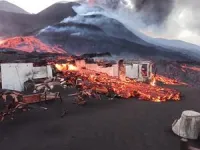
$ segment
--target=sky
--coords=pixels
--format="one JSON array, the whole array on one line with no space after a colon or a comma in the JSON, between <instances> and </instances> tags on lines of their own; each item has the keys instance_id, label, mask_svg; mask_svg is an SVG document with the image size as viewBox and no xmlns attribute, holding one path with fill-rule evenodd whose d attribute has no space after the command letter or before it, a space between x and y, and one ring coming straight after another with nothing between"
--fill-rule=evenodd
<instances>
[{"instance_id":1,"label":"sky","mask_svg":"<svg viewBox=\"0 0 200 150\"><path fill-rule=\"evenodd\" d=\"M41 11L51 5L57 2L63 1L61 0L7 0L7 1L12 3L20 7L26 11L30 13L37 13ZM71 1L77 1L75 0L65 0L66 2Z\"/></svg>"}]
</instances>

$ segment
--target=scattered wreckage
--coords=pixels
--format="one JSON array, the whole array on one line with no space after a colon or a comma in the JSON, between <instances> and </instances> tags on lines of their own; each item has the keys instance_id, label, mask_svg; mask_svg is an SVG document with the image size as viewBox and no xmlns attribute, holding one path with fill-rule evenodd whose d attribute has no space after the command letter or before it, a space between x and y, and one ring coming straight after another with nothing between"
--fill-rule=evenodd
<instances>
[{"instance_id":1,"label":"scattered wreckage","mask_svg":"<svg viewBox=\"0 0 200 150\"><path fill-rule=\"evenodd\" d=\"M24 91L22 92L11 90L1 90L0 93L0 98L1 104L3 101L3 107L4 105L3 111L0 112L0 121L3 121L5 117L6 116L10 116L11 119L13 119L14 115L15 112L19 110L23 112L23 111L27 111L32 108L36 108L46 110L49 108L38 106L40 107L34 107L31 105L37 103L42 102L46 102L50 100L54 100L58 99L62 104L62 98L60 92L51 92L52 89L57 85L61 85L56 82L45 82L37 85L31 80L29 80L24 83Z\"/></svg>"},{"instance_id":2,"label":"scattered wreckage","mask_svg":"<svg viewBox=\"0 0 200 150\"><path fill-rule=\"evenodd\" d=\"M32 104L59 98L62 101L60 90L54 90L56 87L62 89L72 87L76 87L77 91L76 93L67 96L74 96L74 103L80 105L86 105L88 98L92 98L101 100L103 95L110 100L114 99L116 97L127 99L133 97L144 100L147 100L155 102L162 102L170 100L176 101L180 100L180 92L172 89L156 86L155 80L156 74L152 75L152 63L149 61L129 61L119 60L117 63L112 61L105 61L100 58L91 59L91 57L96 57L98 56L93 54L84 59L79 57L67 56L61 57L61 56L49 60L46 66L36 66L32 63L23 63L1 64L1 71L2 89L8 89L11 91L2 92L1 96L3 100L5 108L1 114L1 120L3 120L4 116L11 115L18 109L22 110L29 107ZM6 99L10 97L11 101ZM66 110L65 112L62 114L66 114Z\"/></svg>"},{"instance_id":3,"label":"scattered wreckage","mask_svg":"<svg viewBox=\"0 0 200 150\"><path fill-rule=\"evenodd\" d=\"M13 64L1 64L1 74L2 88L3 88L0 92L0 102L3 107L1 112L0 110L0 120L3 121L6 116L10 116L11 120L13 117L15 112L19 110L22 111L26 111L33 107L33 104L41 102L46 102L50 100L54 100L58 99L62 104L62 98L60 93L59 90L53 90L57 87L61 89L64 87L64 83L65 83L63 79L58 77L53 77L52 72L51 66L34 67L32 63L15 63ZM37 107L35 108L47 110L47 108L43 107Z\"/></svg>"}]
</instances>

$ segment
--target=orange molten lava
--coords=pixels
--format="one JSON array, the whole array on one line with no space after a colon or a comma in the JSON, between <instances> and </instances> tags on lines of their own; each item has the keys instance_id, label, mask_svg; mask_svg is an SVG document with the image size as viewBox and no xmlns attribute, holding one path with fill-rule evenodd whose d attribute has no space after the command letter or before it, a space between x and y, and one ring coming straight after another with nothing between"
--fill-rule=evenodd
<instances>
[{"instance_id":1,"label":"orange molten lava","mask_svg":"<svg viewBox=\"0 0 200 150\"><path fill-rule=\"evenodd\" d=\"M110 76L104 73L97 72L92 70L84 69L76 70L75 72L70 72L69 74L68 70L65 70L65 69L61 71L63 71L67 77L75 77L83 79L84 82L85 80L84 88L87 89L95 90L100 89L105 92L108 93L110 92L108 91L112 91L117 95L123 98L128 98L135 97L144 100L148 100L156 102L163 102L169 100L173 100L177 101L180 100L180 92L177 91L172 89L159 87L160 86L153 86L145 83L139 82L134 81L128 78L124 81L119 80L119 78ZM59 71L61 67L57 65L56 65Z\"/></svg>"},{"instance_id":2,"label":"orange molten lava","mask_svg":"<svg viewBox=\"0 0 200 150\"><path fill-rule=\"evenodd\" d=\"M195 66L190 66L182 65L181 68L182 66L182 70L186 71L183 69L191 69L189 70L200 72L200 68Z\"/></svg>"},{"instance_id":3,"label":"orange molten lava","mask_svg":"<svg viewBox=\"0 0 200 150\"><path fill-rule=\"evenodd\" d=\"M158 81L159 81L165 84L170 85L187 85L187 83L181 82L174 79L171 79L160 75L156 75L155 80Z\"/></svg>"},{"instance_id":4,"label":"orange molten lava","mask_svg":"<svg viewBox=\"0 0 200 150\"><path fill-rule=\"evenodd\" d=\"M67 64L55 64L55 67L58 69L56 70L62 71L67 70Z\"/></svg>"},{"instance_id":5,"label":"orange molten lava","mask_svg":"<svg viewBox=\"0 0 200 150\"><path fill-rule=\"evenodd\" d=\"M38 39L32 36L29 36L25 37L18 37L10 38L5 40L0 43L0 48L8 48L15 49L20 51L29 52L33 52L50 53L67 53L64 50L56 46L53 46L47 45L43 43Z\"/></svg>"},{"instance_id":6,"label":"orange molten lava","mask_svg":"<svg viewBox=\"0 0 200 150\"><path fill-rule=\"evenodd\" d=\"M150 83L151 86L156 86L156 78L154 76L152 80Z\"/></svg>"}]
</instances>

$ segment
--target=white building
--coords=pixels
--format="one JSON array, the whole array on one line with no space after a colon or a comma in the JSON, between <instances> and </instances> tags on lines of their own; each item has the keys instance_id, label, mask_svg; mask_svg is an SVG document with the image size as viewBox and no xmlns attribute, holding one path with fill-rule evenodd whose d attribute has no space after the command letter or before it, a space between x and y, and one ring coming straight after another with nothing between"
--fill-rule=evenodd
<instances>
[{"instance_id":1,"label":"white building","mask_svg":"<svg viewBox=\"0 0 200 150\"><path fill-rule=\"evenodd\" d=\"M151 78L152 74L152 63L149 61L126 61L125 63L124 61L125 73L126 77L127 77L138 80L139 81L144 81ZM110 67L106 67L100 66L97 64L96 63L90 64L85 63L85 61L83 60L78 60L76 63L76 64L78 68L82 68L83 67L87 69L92 70L99 72L106 73L111 76L114 76L119 77L119 65L117 64L115 64Z\"/></svg>"}]
</instances>

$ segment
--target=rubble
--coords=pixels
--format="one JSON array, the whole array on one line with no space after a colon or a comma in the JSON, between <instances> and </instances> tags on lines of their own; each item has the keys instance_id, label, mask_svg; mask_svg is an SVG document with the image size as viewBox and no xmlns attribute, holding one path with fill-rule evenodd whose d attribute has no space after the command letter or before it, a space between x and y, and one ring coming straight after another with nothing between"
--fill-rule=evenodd
<instances>
[{"instance_id":1,"label":"rubble","mask_svg":"<svg viewBox=\"0 0 200 150\"><path fill-rule=\"evenodd\" d=\"M165 78L157 74L152 75L152 66L151 62L147 61L133 61L125 62L121 59L118 64L111 64L107 65L107 63L99 64L96 62L89 63L83 59L76 59L73 57L69 56L61 57L59 56L53 59L47 61L48 66L44 66L36 67L32 64L21 64L23 69L17 71L15 76L18 75L20 82L24 82L23 87L20 83L15 81L13 82L19 84L18 86L19 90L24 89L23 94L21 94L20 108L31 105L32 104L49 100L54 100L59 99L62 103L62 98L60 94L61 89L73 87L76 87L77 92L68 96L74 96L74 103L81 105L85 105L88 99L93 98L98 100L102 100L102 96L106 96L110 101L116 97L124 99L135 98L142 100L150 101L155 102L163 102L171 100L175 101L179 101L181 96L180 92L176 90L168 88L162 87L156 85L156 81L161 81L167 84L175 84L176 82L167 78ZM14 107L10 110L7 109L8 112L1 114L2 119L5 115L14 113L16 109L19 109L19 107ZM20 68L20 64L7 64L16 71L16 67ZM132 70L127 70L127 66L132 65ZM18 106L18 99L13 106ZM4 64L2 69L6 70L6 64ZM4 72L4 77L8 77L7 73ZM65 115L67 111L65 110L61 116ZM44 73L41 73L43 69ZM129 74L126 73L129 71ZM133 75L131 74L136 73Z\"/></svg>"},{"instance_id":2,"label":"rubble","mask_svg":"<svg viewBox=\"0 0 200 150\"><path fill-rule=\"evenodd\" d=\"M6 116L10 116L11 119L15 118L14 117L14 113L18 110L23 112L28 110L31 108L36 108L46 110L48 109L45 107L34 107L31 105L40 102L45 102L51 100L60 100L61 104L62 102L62 98L60 92L60 90L55 90L54 88L57 86L61 87L63 90L63 85L60 83L63 82L63 79L58 78L54 77L55 78L48 78L45 80L40 80L39 84L36 78L36 80L32 79L28 79L28 80L24 82L24 89L22 92L11 90L1 90L0 95L0 101L3 101L3 105L4 107L2 111L0 111L0 121L3 121L5 117Z\"/></svg>"},{"instance_id":3,"label":"rubble","mask_svg":"<svg viewBox=\"0 0 200 150\"><path fill-rule=\"evenodd\" d=\"M0 95L0 99L2 102L3 100L4 108L0 113L0 121L3 121L5 117L6 116L10 115L11 117L12 120L13 118L13 116L16 111L16 110L20 109L24 109L26 106L26 102L25 104L22 100L22 93L18 92L19 91L7 90L1 90Z\"/></svg>"},{"instance_id":4,"label":"rubble","mask_svg":"<svg viewBox=\"0 0 200 150\"><path fill-rule=\"evenodd\" d=\"M82 90L89 90L93 92L102 94L109 95L113 92L119 97L124 98L128 98L135 97L140 99L153 101L156 102L163 102L169 100L173 100L177 101L180 100L180 92L177 91L172 89L164 88L158 86L154 86L142 82L138 82L134 80L127 78L123 81L118 78L119 77L114 77L110 76L105 73L97 72L93 70L86 69L70 70L64 70L67 68L63 68L64 77L68 79L67 82L70 82L75 85L76 79L82 80L81 87ZM58 67L58 71L62 68ZM59 66L58 64L55 66Z\"/></svg>"}]
</instances>

